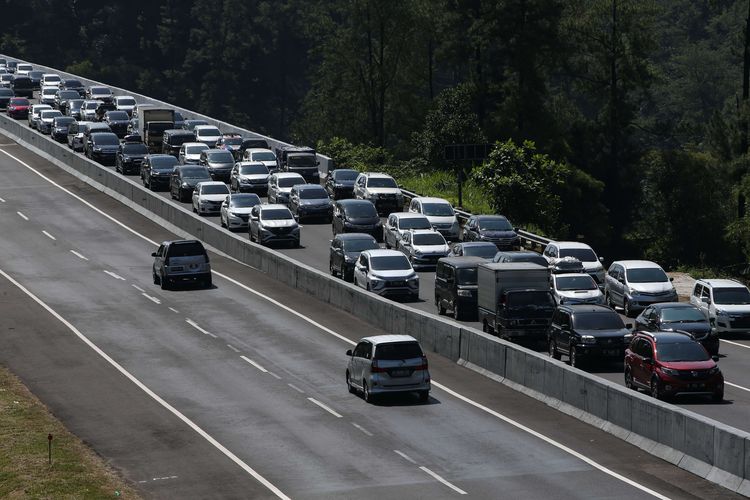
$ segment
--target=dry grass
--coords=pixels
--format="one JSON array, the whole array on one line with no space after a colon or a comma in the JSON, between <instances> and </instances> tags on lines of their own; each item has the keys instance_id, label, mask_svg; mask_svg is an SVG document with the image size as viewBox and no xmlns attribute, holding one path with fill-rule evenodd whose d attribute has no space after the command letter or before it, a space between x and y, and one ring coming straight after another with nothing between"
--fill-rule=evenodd
<instances>
[{"instance_id":1,"label":"dry grass","mask_svg":"<svg viewBox=\"0 0 750 500\"><path fill-rule=\"evenodd\" d=\"M103 460L67 430L17 378L4 368L0 366L0 498L6 499L89 499L112 498L140 498L128 484L105 464ZM52 465L48 460L48 434L53 434Z\"/></svg>"}]
</instances>

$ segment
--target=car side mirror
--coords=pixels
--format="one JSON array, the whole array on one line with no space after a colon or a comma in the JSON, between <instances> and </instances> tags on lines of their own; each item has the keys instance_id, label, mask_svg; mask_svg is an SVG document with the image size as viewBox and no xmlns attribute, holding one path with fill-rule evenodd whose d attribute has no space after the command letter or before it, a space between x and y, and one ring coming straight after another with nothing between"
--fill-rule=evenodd
<instances>
[{"instance_id":1,"label":"car side mirror","mask_svg":"<svg viewBox=\"0 0 750 500\"><path fill-rule=\"evenodd\" d=\"M152 252L151 255L152 257L156 257L157 255L157 253L156 252Z\"/></svg>"},{"instance_id":2,"label":"car side mirror","mask_svg":"<svg viewBox=\"0 0 750 500\"><path fill-rule=\"evenodd\" d=\"M701 302L706 303L704 304L710 305L711 303L710 298L708 297L701 297Z\"/></svg>"},{"instance_id":3,"label":"car side mirror","mask_svg":"<svg viewBox=\"0 0 750 500\"><path fill-rule=\"evenodd\" d=\"M718 355L712 355L711 358L714 362L718 362L720 358L719 357Z\"/></svg>"},{"instance_id":4,"label":"car side mirror","mask_svg":"<svg viewBox=\"0 0 750 500\"><path fill-rule=\"evenodd\" d=\"M646 365L652 365L653 363L653 359L649 357L645 358L644 357L643 363Z\"/></svg>"},{"instance_id":5,"label":"car side mirror","mask_svg":"<svg viewBox=\"0 0 750 500\"><path fill-rule=\"evenodd\" d=\"M351 349L347 349L349 350L346 350L346 355L348 356L352 356L353 354Z\"/></svg>"},{"instance_id":6,"label":"car side mirror","mask_svg":"<svg viewBox=\"0 0 750 500\"><path fill-rule=\"evenodd\" d=\"M672 282L674 281L674 277L669 277L669 281Z\"/></svg>"}]
</instances>

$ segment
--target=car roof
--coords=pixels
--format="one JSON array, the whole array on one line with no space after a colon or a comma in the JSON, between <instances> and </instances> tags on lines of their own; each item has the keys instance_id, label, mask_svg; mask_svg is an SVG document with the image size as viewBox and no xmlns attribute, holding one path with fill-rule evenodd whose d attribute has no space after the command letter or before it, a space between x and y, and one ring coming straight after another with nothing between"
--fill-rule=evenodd
<instances>
[{"instance_id":1,"label":"car roof","mask_svg":"<svg viewBox=\"0 0 750 500\"><path fill-rule=\"evenodd\" d=\"M202 245L202 244L199 240L193 239L189 239L185 240L166 240L161 243L164 244L184 244L188 243L193 244L198 243Z\"/></svg>"},{"instance_id":2,"label":"car roof","mask_svg":"<svg viewBox=\"0 0 750 500\"><path fill-rule=\"evenodd\" d=\"M559 248L568 248L568 249L572 248L591 249L590 245L581 242L567 241L552 241L551 244L555 244Z\"/></svg>"},{"instance_id":3,"label":"car roof","mask_svg":"<svg viewBox=\"0 0 750 500\"><path fill-rule=\"evenodd\" d=\"M433 229L416 229L414 230L409 231L412 235L425 234L441 234L439 233Z\"/></svg>"},{"instance_id":4,"label":"car roof","mask_svg":"<svg viewBox=\"0 0 750 500\"><path fill-rule=\"evenodd\" d=\"M505 251L497 252L504 256L538 256L543 257L542 255L536 252L527 250L511 250L509 251Z\"/></svg>"},{"instance_id":5,"label":"car roof","mask_svg":"<svg viewBox=\"0 0 750 500\"><path fill-rule=\"evenodd\" d=\"M441 203L450 204L448 201L442 198L434 197L415 197L414 200L417 200L421 202L436 203Z\"/></svg>"},{"instance_id":6,"label":"car roof","mask_svg":"<svg viewBox=\"0 0 750 500\"><path fill-rule=\"evenodd\" d=\"M361 339L361 341L367 341L375 345L387 343L412 342L419 342L415 338L409 335L401 335L389 334L387 335L369 336Z\"/></svg>"},{"instance_id":7,"label":"car roof","mask_svg":"<svg viewBox=\"0 0 750 500\"><path fill-rule=\"evenodd\" d=\"M225 185L227 184L222 181L204 181L197 183L196 186L201 186L201 187L205 186L209 186L218 185L227 186Z\"/></svg>"},{"instance_id":8,"label":"car roof","mask_svg":"<svg viewBox=\"0 0 750 500\"><path fill-rule=\"evenodd\" d=\"M363 199L355 199L349 198L351 199L345 199L337 201L337 202L340 206L345 207L351 205L363 205L367 204L372 205L374 206L371 201Z\"/></svg>"},{"instance_id":9,"label":"car roof","mask_svg":"<svg viewBox=\"0 0 750 500\"><path fill-rule=\"evenodd\" d=\"M302 184L293 186L295 188L299 191L302 190L321 190L325 191L325 190L322 185L316 184Z\"/></svg>"},{"instance_id":10,"label":"car roof","mask_svg":"<svg viewBox=\"0 0 750 500\"><path fill-rule=\"evenodd\" d=\"M453 267L458 268L477 267L478 264L486 262L486 259L480 257L472 256L454 256L450 257L445 257L441 258L437 261Z\"/></svg>"},{"instance_id":11,"label":"car roof","mask_svg":"<svg viewBox=\"0 0 750 500\"><path fill-rule=\"evenodd\" d=\"M393 177L387 174L374 172L362 172L361 175L369 177L392 178Z\"/></svg>"},{"instance_id":12,"label":"car roof","mask_svg":"<svg viewBox=\"0 0 750 500\"><path fill-rule=\"evenodd\" d=\"M607 306L600 305L586 304L572 304L568 305L561 305L559 309L564 309L572 312L573 313L600 313L617 314L614 310Z\"/></svg>"},{"instance_id":13,"label":"car roof","mask_svg":"<svg viewBox=\"0 0 750 500\"><path fill-rule=\"evenodd\" d=\"M586 276L590 277L590 275L586 273L582 273L578 272L580 273L566 273L552 274L552 277L556 279L558 278L562 278L569 277L569 278L576 277Z\"/></svg>"},{"instance_id":14,"label":"car roof","mask_svg":"<svg viewBox=\"0 0 750 500\"><path fill-rule=\"evenodd\" d=\"M664 309L671 309L682 308L686 309L690 308L693 309L697 309L696 306L688 302L664 302L660 303L654 303L649 306L657 310Z\"/></svg>"},{"instance_id":15,"label":"car roof","mask_svg":"<svg viewBox=\"0 0 750 500\"><path fill-rule=\"evenodd\" d=\"M726 287L743 288L747 288L743 284L735 280L725 279L701 279L696 281L697 283L706 284L712 287Z\"/></svg>"},{"instance_id":16,"label":"car roof","mask_svg":"<svg viewBox=\"0 0 750 500\"><path fill-rule=\"evenodd\" d=\"M645 260L622 260L613 262L613 264L618 264L626 268L650 268L661 269L661 266L660 266L654 262Z\"/></svg>"},{"instance_id":17,"label":"car roof","mask_svg":"<svg viewBox=\"0 0 750 500\"><path fill-rule=\"evenodd\" d=\"M394 250L386 249L370 249L372 250L367 250L362 253L366 253L372 257L396 256L401 256L405 258L407 257L402 252Z\"/></svg>"},{"instance_id":18,"label":"car roof","mask_svg":"<svg viewBox=\"0 0 750 500\"><path fill-rule=\"evenodd\" d=\"M639 331L635 333L652 338L657 343L672 343L689 341L690 342L696 342L689 333L680 331L661 331L653 332Z\"/></svg>"},{"instance_id":19,"label":"car roof","mask_svg":"<svg viewBox=\"0 0 750 500\"><path fill-rule=\"evenodd\" d=\"M211 149L205 143L201 142L186 142L181 145L183 146L204 146L208 149Z\"/></svg>"},{"instance_id":20,"label":"car roof","mask_svg":"<svg viewBox=\"0 0 750 500\"><path fill-rule=\"evenodd\" d=\"M479 214L481 215L476 215L474 216L478 219L498 219L507 220L507 217L502 215L492 214Z\"/></svg>"},{"instance_id":21,"label":"car roof","mask_svg":"<svg viewBox=\"0 0 750 500\"><path fill-rule=\"evenodd\" d=\"M293 172L279 172L273 175L276 175L277 179L286 178L303 178L301 174Z\"/></svg>"},{"instance_id":22,"label":"car roof","mask_svg":"<svg viewBox=\"0 0 750 500\"><path fill-rule=\"evenodd\" d=\"M289 210L287 206L283 204L263 204L257 206L260 207L261 211L269 209L285 209Z\"/></svg>"},{"instance_id":23,"label":"car roof","mask_svg":"<svg viewBox=\"0 0 750 500\"><path fill-rule=\"evenodd\" d=\"M275 155L271 149L265 148L248 148L244 151L250 151L251 153L258 152L269 152L274 154ZM248 139L251 140L261 140L259 139Z\"/></svg>"},{"instance_id":24,"label":"car roof","mask_svg":"<svg viewBox=\"0 0 750 500\"><path fill-rule=\"evenodd\" d=\"M200 125L196 125L194 128L196 131L210 128L219 130L218 129L218 127L214 125L206 124L202 124Z\"/></svg>"},{"instance_id":25,"label":"car roof","mask_svg":"<svg viewBox=\"0 0 750 500\"><path fill-rule=\"evenodd\" d=\"M371 234L365 233L338 233L333 239L346 240L354 240L361 239L376 240Z\"/></svg>"},{"instance_id":26,"label":"car roof","mask_svg":"<svg viewBox=\"0 0 750 500\"><path fill-rule=\"evenodd\" d=\"M395 212L388 215L393 216L394 216L399 219L410 218L419 218L426 219L426 217L422 214L414 212Z\"/></svg>"},{"instance_id":27,"label":"car roof","mask_svg":"<svg viewBox=\"0 0 750 500\"><path fill-rule=\"evenodd\" d=\"M490 246L495 247L497 246L493 243L488 241L472 241L470 242L459 242L455 245L457 246L468 247L488 247Z\"/></svg>"}]
</instances>

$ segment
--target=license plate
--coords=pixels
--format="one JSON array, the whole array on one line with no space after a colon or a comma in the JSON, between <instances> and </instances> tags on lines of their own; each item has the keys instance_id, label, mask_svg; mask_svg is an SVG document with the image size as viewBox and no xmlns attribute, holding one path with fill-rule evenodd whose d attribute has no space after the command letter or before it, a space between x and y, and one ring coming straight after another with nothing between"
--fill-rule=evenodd
<instances>
[{"instance_id":1,"label":"license plate","mask_svg":"<svg viewBox=\"0 0 750 500\"><path fill-rule=\"evenodd\" d=\"M398 369L396 370L392 370L388 373L393 377L405 377L410 375L410 370L404 369Z\"/></svg>"},{"instance_id":2,"label":"license plate","mask_svg":"<svg viewBox=\"0 0 750 500\"><path fill-rule=\"evenodd\" d=\"M701 389L705 387L705 384L699 383L692 383L694 384L690 384L690 388L693 389Z\"/></svg>"},{"instance_id":3,"label":"license plate","mask_svg":"<svg viewBox=\"0 0 750 500\"><path fill-rule=\"evenodd\" d=\"M605 355L610 356L615 356L619 354L619 351L617 350L605 350Z\"/></svg>"}]
</instances>

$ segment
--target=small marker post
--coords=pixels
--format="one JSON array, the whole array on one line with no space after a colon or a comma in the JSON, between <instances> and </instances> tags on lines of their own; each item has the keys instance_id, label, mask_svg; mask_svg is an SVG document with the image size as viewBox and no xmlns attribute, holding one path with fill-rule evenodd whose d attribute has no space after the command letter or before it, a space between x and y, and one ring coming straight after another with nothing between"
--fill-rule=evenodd
<instances>
[{"instance_id":1,"label":"small marker post","mask_svg":"<svg viewBox=\"0 0 750 500\"><path fill-rule=\"evenodd\" d=\"M48 456L50 466L52 464L51 451L53 437L51 433L49 433L47 438L48 440Z\"/></svg>"}]
</instances>

